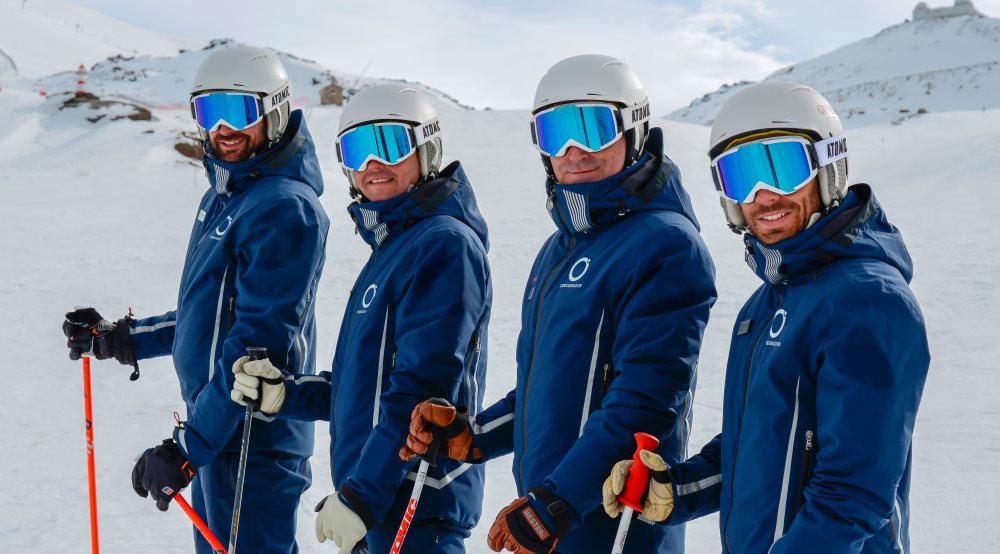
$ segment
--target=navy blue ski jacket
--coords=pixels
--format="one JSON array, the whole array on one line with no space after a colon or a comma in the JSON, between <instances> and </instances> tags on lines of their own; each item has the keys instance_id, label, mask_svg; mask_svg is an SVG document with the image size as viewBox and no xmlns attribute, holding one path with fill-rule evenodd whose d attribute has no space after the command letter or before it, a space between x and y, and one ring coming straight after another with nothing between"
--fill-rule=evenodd
<instances>
[{"instance_id":1,"label":"navy blue ski jacket","mask_svg":"<svg viewBox=\"0 0 1000 554\"><path fill-rule=\"evenodd\" d=\"M726 376L722 433L693 458L672 468L675 508L669 523L679 523L720 509L721 544L725 553L864 553L909 552L908 525L912 431L930 359L923 316L908 284L912 276L912 263L899 231L889 223L868 185L854 185L842 205L804 232L769 247L745 234L748 264L764 282L736 317Z\"/></svg>"},{"instance_id":2,"label":"navy blue ski jacket","mask_svg":"<svg viewBox=\"0 0 1000 554\"><path fill-rule=\"evenodd\" d=\"M517 345L517 388L476 418L473 438L488 459L514 452L513 471L519 495L543 483L567 503L574 528L559 542L560 553L594 552L597 544L610 550L617 524L601 508L601 486L615 462L632 456L635 432L651 433L662 441L664 455L674 462L685 458L698 354L711 307L715 303L714 267L677 168L663 153L661 129L652 130L641 162L601 182L561 185L547 181L551 215L558 229L544 244L532 267L523 299L521 331ZM636 523L630 530L626 552L680 552L683 548L683 532Z\"/></svg>"},{"instance_id":3,"label":"navy blue ski jacket","mask_svg":"<svg viewBox=\"0 0 1000 554\"><path fill-rule=\"evenodd\" d=\"M137 359L172 355L187 410L186 420L173 434L186 458L200 467L222 452L240 451L243 408L230 400L235 360L246 354L246 347L266 347L270 361L284 371L315 374L315 338L314 299L325 258L325 247L329 220L318 198L324 187L314 145L300 110L293 112L283 138L269 149L242 163L227 163L206 155L204 162L212 188L203 196L193 227L184 264L176 310L162 315L134 321L130 334ZM251 450L273 450L310 457L314 446L313 425L299 421L269 421L267 417L252 428Z\"/></svg>"},{"instance_id":4,"label":"navy blue ski jacket","mask_svg":"<svg viewBox=\"0 0 1000 554\"><path fill-rule=\"evenodd\" d=\"M352 288L339 335L331 373L323 372L320 377L286 379L287 394L281 417L330 420L332 478L337 491L369 516L374 524L389 520L397 525L408 502L418 461L403 462L397 454L405 442L413 408L421 401L437 396L476 413L480 411L485 385L487 330L492 301L492 288L487 256L488 240L486 223L479 211L472 188L458 162L451 163L437 179L387 201L350 204L349 210L361 236L374 250ZM415 519L445 518L470 530L480 519L484 482L484 467L438 458L438 466L430 468Z\"/></svg>"}]
</instances>

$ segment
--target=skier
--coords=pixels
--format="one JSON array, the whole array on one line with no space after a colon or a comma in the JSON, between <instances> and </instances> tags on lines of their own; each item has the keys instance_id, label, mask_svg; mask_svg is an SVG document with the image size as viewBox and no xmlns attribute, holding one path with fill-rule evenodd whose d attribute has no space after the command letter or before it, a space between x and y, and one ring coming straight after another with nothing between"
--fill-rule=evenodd
<instances>
[{"instance_id":1,"label":"skier","mask_svg":"<svg viewBox=\"0 0 1000 554\"><path fill-rule=\"evenodd\" d=\"M712 127L709 157L728 226L744 236L749 266L764 281L737 316L730 349L724 397L722 431L699 454L678 465L651 452L642 452L642 463L656 471L647 491L645 517L673 525L719 510L722 548L725 553L874 552L907 552L912 429L930 360L923 316L908 283L913 274L911 260L898 230L891 225L868 184L847 185L848 149L842 123L828 101L809 87L785 82L765 82L745 88L723 105ZM616 500L632 462L617 463L604 487L605 510L614 517L621 509Z\"/></svg>"},{"instance_id":2,"label":"skier","mask_svg":"<svg viewBox=\"0 0 1000 554\"><path fill-rule=\"evenodd\" d=\"M711 307L715 300L714 269L676 166L664 155L662 130L649 127L650 108L642 85L625 62L605 55L581 55L558 62L543 77L536 92L531 129L548 177L546 187L556 231L544 244L532 268L523 298L521 331L517 344L517 387L478 416L472 417L425 402L414 412L404 457L427 452L432 427L445 427L447 456L479 463L514 451L513 470L519 498L499 513L489 532L488 543L494 551L586 553L612 548L617 523L602 512L600 486L613 463L633 451L633 433L641 431L660 437L667 460L684 459L699 348ZM626 546L628 553L683 552L683 529L636 525Z\"/></svg>"},{"instance_id":3,"label":"skier","mask_svg":"<svg viewBox=\"0 0 1000 554\"><path fill-rule=\"evenodd\" d=\"M331 372L315 377L286 376L282 383L280 370L267 361L241 361L233 368L237 376L232 399L261 398L263 410L287 418L330 421L332 478L337 490L317 506L316 536L319 541L333 540L345 553L360 549L363 539L373 554L391 550L412 490L416 463L405 463L397 457L415 406L426 397L442 398L474 415L480 411L485 383L487 329L492 300L486 223L479 211L473 190L458 160L441 169L442 145L438 116L428 99L411 87L389 84L364 88L346 104L340 120L336 149L355 201L348 208L362 238L372 247L372 254L353 285L340 331ZM418 508L405 539L403 552L463 553L465 540L481 516L484 480L484 466L441 458L428 474Z\"/></svg>"},{"instance_id":4,"label":"skier","mask_svg":"<svg viewBox=\"0 0 1000 554\"><path fill-rule=\"evenodd\" d=\"M289 372L314 373L314 296L325 258L325 244L329 222L318 198L324 188L315 149L301 111L290 108L290 81L278 57L266 50L236 45L211 52L198 69L191 92L192 111L204 140L204 164L211 187L201 201L190 239L176 309L159 316L135 320L128 316L110 324L93 308L68 313L63 326L72 359L89 352L99 359L112 358L137 368L137 360L172 354L187 410L187 420L174 430L173 438L145 451L138 459L131 478L137 495L151 495L160 510L166 510L175 494L190 483L192 504L220 540L226 542L232 517L235 473L240 454L243 410L228 400L233 377L229 368L251 347L266 347L271 364ZM300 496L312 481L308 460L314 444L313 425L294 421L256 422L251 431L248 465L252 474L244 490L239 543L252 552L297 553L295 516ZM196 532L196 552L210 554L211 546Z\"/></svg>"}]
</instances>

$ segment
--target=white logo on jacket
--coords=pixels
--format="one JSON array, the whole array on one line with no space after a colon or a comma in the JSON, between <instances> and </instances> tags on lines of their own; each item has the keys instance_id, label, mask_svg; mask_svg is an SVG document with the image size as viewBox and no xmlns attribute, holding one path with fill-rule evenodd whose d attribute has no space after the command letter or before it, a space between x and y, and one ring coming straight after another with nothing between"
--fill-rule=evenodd
<instances>
[{"instance_id":1,"label":"white logo on jacket","mask_svg":"<svg viewBox=\"0 0 1000 554\"><path fill-rule=\"evenodd\" d=\"M571 267L568 273L568 278L571 283L561 283L560 288L581 288L583 284L575 283L578 281L586 274L589 269L591 259L586 257L582 257L575 262Z\"/></svg>"},{"instance_id":2,"label":"white logo on jacket","mask_svg":"<svg viewBox=\"0 0 1000 554\"><path fill-rule=\"evenodd\" d=\"M376 295L378 288L378 284L371 284L365 291L362 298L362 309L357 311L356 314L361 314L366 313L367 310L371 305Z\"/></svg>"},{"instance_id":3,"label":"white logo on jacket","mask_svg":"<svg viewBox=\"0 0 1000 554\"><path fill-rule=\"evenodd\" d=\"M225 221L221 223L215 228L214 232L214 236L209 237L215 240L219 240L228 230L231 226L233 222L233 216L227 216Z\"/></svg>"},{"instance_id":4,"label":"white logo on jacket","mask_svg":"<svg viewBox=\"0 0 1000 554\"><path fill-rule=\"evenodd\" d=\"M783 330L787 319L787 312L783 309L778 309L775 313L769 330L769 334L772 339L777 338ZM771 346L781 346L781 341L766 340L766 345ZM777 329L774 327L777 322ZM780 317L780 324L779 322Z\"/></svg>"}]
</instances>

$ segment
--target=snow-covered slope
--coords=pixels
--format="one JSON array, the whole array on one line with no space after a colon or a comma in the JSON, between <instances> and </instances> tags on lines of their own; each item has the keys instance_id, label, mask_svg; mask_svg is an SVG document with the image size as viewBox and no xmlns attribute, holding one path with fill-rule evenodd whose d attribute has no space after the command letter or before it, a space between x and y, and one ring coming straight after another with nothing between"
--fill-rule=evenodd
<instances>
[{"instance_id":1,"label":"snow-covered slope","mask_svg":"<svg viewBox=\"0 0 1000 554\"><path fill-rule=\"evenodd\" d=\"M207 186L203 169L188 164L172 148L179 132L195 130L184 103L189 82L204 52L196 49L179 56L110 60L95 66L90 85L102 96L134 101L152 109L152 121L88 121L98 113L84 108L60 109L65 94L41 99L22 78L0 92L0 347L3 354L0 414L4 451L0 464L3 483L0 523L4 552L89 552L83 409L79 363L68 361L59 327L63 312L77 304L95 305L108 317L119 317L130 305L140 317L174 307L181 263L197 203ZM1000 132L1000 110L930 113L901 127L883 122L852 131L852 180L872 183L892 222L902 229L916 264L914 286L928 323L933 361L915 432L911 533L915 550L926 552L991 552L1000 549L997 455L1000 450L1000 379L994 367L1000 353L996 339L1000 309L1000 258L989 255L995 207L979 194L1000 172L995 142ZM524 283L535 252L554 227L546 211L542 166L527 137L526 111L468 111L442 93L430 91L443 123L446 159L462 159L489 223L495 298L490 333L487 402L498 399L515 385L514 358ZM132 492L129 477L135 455L167 436L173 424L172 411L184 411L169 359L143 361L143 378L132 384L127 370L111 362L95 363L93 398L102 547L108 552L190 553L191 527L176 507L163 514ZM704 155L709 129L698 125L664 121L667 151L681 169L718 270L719 297L703 343L691 452L719 432L724 374L730 332L740 305L759 282L743 264L742 243L725 227ZM316 105L314 78L354 79L303 60L284 57L316 142L327 187L322 200L331 218L326 268L317 299L319 365L328 368L349 289L369 253L346 213L347 185L331 149L341 108ZM327 425L318 424L313 484L298 510L299 543L303 553L330 553L332 546L315 543L313 506L331 491ZM485 535L496 513L515 497L509 456L490 462L483 519L468 542L469 552L486 554ZM689 525L688 553L719 552L716 516ZM56 93L72 76L56 75L47 81Z\"/></svg>"},{"instance_id":2,"label":"snow-covered slope","mask_svg":"<svg viewBox=\"0 0 1000 554\"><path fill-rule=\"evenodd\" d=\"M772 73L764 80L786 80L804 83L818 90L830 100L849 127L886 122L898 122L924 112L943 112L961 110L1000 108L1000 19L980 16L958 16L905 22L888 28L875 35L812 59L794 64ZM672 112L667 119L710 125L721 105L733 94L750 83L742 82L725 86L694 101L687 107Z\"/></svg>"},{"instance_id":3,"label":"snow-covered slope","mask_svg":"<svg viewBox=\"0 0 1000 554\"><path fill-rule=\"evenodd\" d=\"M13 96L1 103L0 123L18 119L20 125L0 142L0 236L4 237L0 270L0 342L7 385L0 405L5 451L1 464L6 483L0 521L7 552L86 552L87 544L86 480L79 365L67 360L58 326L64 310L79 303L93 304L115 318L131 306L140 316L165 311L174 305L181 261L197 201L207 186L203 170L180 162L172 148L173 120L88 123L86 111L54 110L31 95ZM1000 474L991 462L1000 448L1000 410L996 401L996 313L1000 312L1000 262L983 249L991 233L994 207L976 193L1000 171L994 148L1000 124L1000 110L929 115L905 126L873 125L852 133L852 180L872 182L892 221L903 230L916 264L915 288L928 322L934 360L914 438L913 546L925 552L984 552L1000 545L995 520L1000 517L1000 499L985 492L1000 489ZM554 226L546 213L542 168L525 132L526 112L470 111L439 101L447 157L463 160L490 225L495 299L490 336L489 402L513 388L520 299L532 257ZM112 363L97 363L94 376L95 428L102 539L106 551L185 552L190 552L190 532L178 509L162 514L130 490L129 475L134 456L170 432L172 411L184 411L169 360L144 361L142 380L129 383L126 370ZM681 168L718 268L719 297L703 345L692 450L718 433L728 336L740 304L759 283L743 264L742 243L725 228L703 155L708 132L705 127L666 122L667 150ZM322 199L332 220L326 269L318 296L319 364L329 365L348 290L369 252L345 212L347 185L330 150L341 108L321 105L308 110L328 188ZM304 552L329 552L312 538L312 506L330 490L327 427L318 424L313 486L299 509L299 538ZM469 542L470 552L486 554L485 533L493 517L514 495L509 456L489 463L484 519ZM718 552L717 520L712 516L689 527L689 553Z\"/></svg>"},{"instance_id":4,"label":"snow-covered slope","mask_svg":"<svg viewBox=\"0 0 1000 554\"><path fill-rule=\"evenodd\" d=\"M82 63L88 66L109 56L116 55L132 56L140 54L162 56L175 54L181 49L198 47L197 42L169 36L135 27L86 8L61 0L0 0L0 79L10 79L13 74L30 79L61 71L74 70Z\"/></svg>"}]
</instances>

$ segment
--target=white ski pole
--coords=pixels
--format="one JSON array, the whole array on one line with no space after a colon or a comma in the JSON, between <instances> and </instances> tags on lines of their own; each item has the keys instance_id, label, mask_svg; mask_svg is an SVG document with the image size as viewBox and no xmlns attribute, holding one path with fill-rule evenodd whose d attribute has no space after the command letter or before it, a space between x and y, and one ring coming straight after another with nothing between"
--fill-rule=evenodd
<instances>
[{"instance_id":1,"label":"white ski pole","mask_svg":"<svg viewBox=\"0 0 1000 554\"><path fill-rule=\"evenodd\" d=\"M632 517L634 512L643 513L642 498L648 484L649 476L649 469L640 460L640 450L653 450L659 445L659 440L655 437L646 433L639 432L634 435L637 445L633 455L633 461L624 490L618 498L619 502L625 506L621 514L621 518L612 550L612 554L623 554L624 545Z\"/></svg>"},{"instance_id":2,"label":"white ski pole","mask_svg":"<svg viewBox=\"0 0 1000 554\"><path fill-rule=\"evenodd\" d=\"M428 470L431 465L436 466L436 456L444 438L443 429L435 427L433 431L433 437L426 453L420 456L421 460L419 464L411 495L399 529L390 550L390 554L399 554L416 510L425 483ZM448 401L440 398L434 398L427 401L444 407L451 405Z\"/></svg>"},{"instance_id":3,"label":"white ski pole","mask_svg":"<svg viewBox=\"0 0 1000 554\"><path fill-rule=\"evenodd\" d=\"M430 464L425 460L421 458L411 495L400 526L391 548L390 554L399 554L417 508Z\"/></svg>"}]
</instances>

